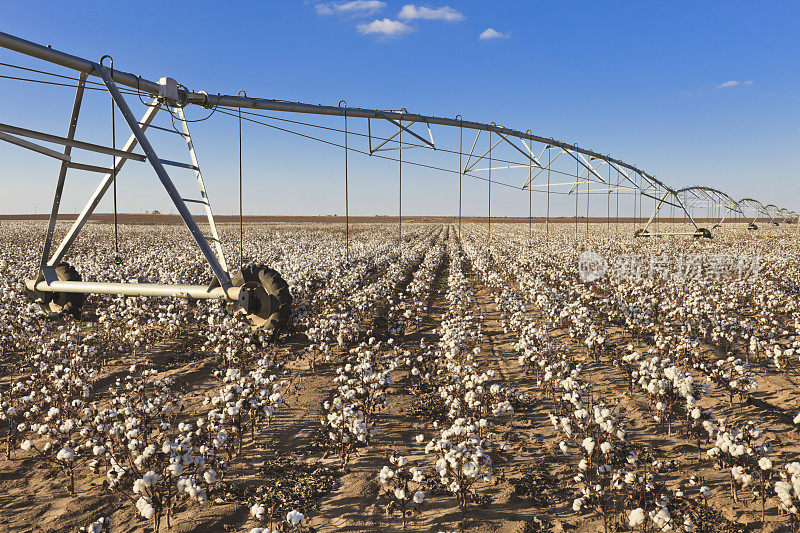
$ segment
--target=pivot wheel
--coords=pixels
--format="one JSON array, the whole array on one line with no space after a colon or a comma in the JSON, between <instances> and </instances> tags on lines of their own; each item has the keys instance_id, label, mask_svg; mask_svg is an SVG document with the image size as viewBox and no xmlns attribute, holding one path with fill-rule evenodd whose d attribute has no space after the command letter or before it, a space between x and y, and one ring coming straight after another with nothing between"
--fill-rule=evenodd
<instances>
[{"instance_id":1,"label":"pivot wheel","mask_svg":"<svg viewBox=\"0 0 800 533\"><path fill-rule=\"evenodd\" d=\"M757 230L758 228L758 226L754 223L750 222L752 223L749 223L747 229L750 230Z\"/></svg>"},{"instance_id":2,"label":"pivot wheel","mask_svg":"<svg viewBox=\"0 0 800 533\"><path fill-rule=\"evenodd\" d=\"M713 238L711 233L709 229L705 228L698 228L694 234L693 236L697 238L704 238L711 239Z\"/></svg>"},{"instance_id":3,"label":"pivot wheel","mask_svg":"<svg viewBox=\"0 0 800 533\"><path fill-rule=\"evenodd\" d=\"M78 315L86 299L86 294L80 293L52 292L37 292L31 295L35 302L39 304L43 311L50 316L56 316L66 314ZM59 281L82 281L81 275L73 267L64 261L55 267L54 271ZM35 282L45 280L41 271Z\"/></svg>"},{"instance_id":4,"label":"pivot wheel","mask_svg":"<svg viewBox=\"0 0 800 533\"><path fill-rule=\"evenodd\" d=\"M637 229L634 233L635 238L636 237L646 237L650 236L650 234L648 230L644 229Z\"/></svg>"},{"instance_id":5,"label":"pivot wheel","mask_svg":"<svg viewBox=\"0 0 800 533\"><path fill-rule=\"evenodd\" d=\"M290 318L292 298L288 285L278 272L265 266L251 265L243 268L241 272L237 273L232 280L233 285L241 288L239 295L239 305L249 322L256 328L271 329L278 332L286 329Z\"/></svg>"}]
</instances>

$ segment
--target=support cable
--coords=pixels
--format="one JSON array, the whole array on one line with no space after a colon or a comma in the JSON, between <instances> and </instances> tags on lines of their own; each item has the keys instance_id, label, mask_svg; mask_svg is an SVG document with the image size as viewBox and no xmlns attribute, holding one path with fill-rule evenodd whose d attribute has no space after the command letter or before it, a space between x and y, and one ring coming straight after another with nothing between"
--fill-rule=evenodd
<instances>
[{"instance_id":1,"label":"support cable","mask_svg":"<svg viewBox=\"0 0 800 533\"><path fill-rule=\"evenodd\" d=\"M459 178L458 211L458 231L459 243L461 240L462 210L462 183L463 169L462 165L463 145L463 119L460 114L455 117L460 119L459 134Z\"/></svg>"},{"instance_id":2,"label":"support cable","mask_svg":"<svg viewBox=\"0 0 800 533\"><path fill-rule=\"evenodd\" d=\"M335 147L344 148L342 144L319 138L256 120L243 116L242 120L251 122L278 130ZM450 168L446 168L413 161L403 161L404 164L408 164L420 167L454 174L459 172ZM377 154L371 154L368 152L354 148L347 148L351 151L364 155L391 161L399 161L399 159L393 157ZM524 190L523 187L494 180L494 183L509 188L519 190ZM464 175L477 180L488 181L487 178L469 173L464 173ZM218 113L236 118L238 116L234 113L228 113L222 110L218 110ZM573 175L565 172L553 170L555 172L569 176ZM570 193L564 192L554 192L554 194L568 195ZM437 150L446 153L446 150ZM356 134L352 131L351 134Z\"/></svg>"},{"instance_id":3,"label":"support cable","mask_svg":"<svg viewBox=\"0 0 800 533\"><path fill-rule=\"evenodd\" d=\"M345 164L344 168L345 180L345 221L346 229L345 233L346 241L346 261L349 265L349 201L348 178L348 139L347 116L347 105L345 100L340 100L338 105L344 108L344 146Z\"/></svg>"},{"instance_id":4,"label":"support cable","mask_svg":"<svg viewBox=\"0 0 800 533\"><path fill-rule=\"evenodd\" d=\"M313 136L243 116L242 120L251 122L277 130L339 148L345 148L342 144ZM457 173L458 171L446 168L413 161L405 161L402 163L449 173ZM360 154L383 159L390 161L398 161L397 158L392 157L369 152L350 147L349 150ZM519 190L524 190L524 187L495 180L492 183L509 188ZM464 175L477 180L488 181L488 179L484 177L469 173L464 173ZM553 169L552 172L566 176L574 177L574 174L567 172ZM235 113L229 113L219 108L216 112L236 118L238 115ZM437 148L437 151L444 153L457 153L453 150L448 150L441 148ZM572 193L554 191L553 194L558 194L568 196ZM357 132L349 132L350 135L357 135ZM495 162L502 161L498 159L494 159ZM242 115L247 115L244 111Z\"/></svg>"},{"instance_id":5,"label":"support cable","mask_svg":"<svg viewBox=\"0 0 800 533\"><path fill-rule=\"evenodd\" d=\"M530 165L529 163L529 177L528 181L529 199L529 224L528 247L530 251L532 244L532 189L533 191L532 182L532 160ZM531 130L527 130L526 133L531 134Z\"/></svg>"},{"instance_id":6,"label":"support cable","mask_svg":"<svg viewBox=\"0 0 800 533\"><path fill-rule=\"evenodd\" d=\"M576 183L574 190L575 190L575 227L574 240L575 250L577 254L578 242L578 228L579 224L578 219L579 197L579 183L577 183L579 179L579 173L580 171L578 158L576 156ZM577 153L577 142L576 144L576 155Z\"/></svg>"},{"instance_id":7,"label":"support cable","mask_svg":"<svg viewBox=\"0 0 800 533\"><path fill-rule=\"evenodd\" d=\"M588 244L589 238L589 217L590 195L590 188L589 175L587 172L586 185L586 240Z\"/></svg>"},{"instance_id":8,"label":"support cable","mask_svg":"<svg viewBox=\"0 0 800 533\"><path fill-rule=\"evenodd\" d=\"M609 164L608 169L608 178L607 176L609 186L609 190L607 196L607 231L611 232L610 231L610 200L612 189L610 188L611 184L610 173L611 175L611 167Z\"/></svg>"},{"instance_id":9,"label":"support cable","mask_svg":"<svg viewBox=\"0 0 800 533\"><path fill-rule=\"evenodd\" d=\"M339 133L344 133L343 129L268 115L242 110L243 119L275 129L342 148L342 145L306 134L249 118L248 115L303 126ZM378 141L385 141L393 143L399 143L395 138L386 138L350 130L347 135L369 138ZM494 162L527 167L530 162L523 162L497 158L493 158ZM437 147L436 152L457 154L456 150L452 150L442 147ZM574 177L574 173L553 169L552 172L565 176ZM405 148L429 148L426 146L405 142ZM217 112L235 117L237 114L226 113L226 107L220 106ZM365 152L355 149L349 148L353 151L376 157L382 157L374 153ZM404 162L439 170L443 169L409 161ZM459 149L459 155L469 155L460 150ZM385 156L384 159L397 160ZM520 190L525 188L511 186ZM470 174L465 173L465 175L476 177ZM496 184L502 183L495 180ZM568 193L556 193L560 194L570 194ZM456 118L461 118L458 114Z\"/></svg>"},{"instance_id":10,"label":"support cable","mask_svg":"<svg viewBox=\"0 0 800 533\"><path fill-rule=\"evenodd\" d=\"M641 189L639 192L639 217L641 218L641 222L640 223L644 221L642 206L643 196ZM640 187L644 187L644 177L640 175Z\"/></svg>"},{"instance_id":11,"label":"support cable","mask_svg":"<svg viewBox=\"0 0 800 533\"><path fill-rule=\"evenodd\" d=\"M112 165L111 169L112 179L113 203L114 244L114 263L118 265L123 263L119 252L118 239L118 220L117 197L117 187L116 156L112 154ZM115 125L115 103L112 95L110 100L111 106L112 140L112 149L116 149L115 140L116 140ZM103 55L100 60L101 67L107 57L110 61L110 72L113 79L114 60L110 55Z\"/></svg>"},{"instance_id":12,"label":"support cable","mask_svg":"<svg viewBox=\"0 0 800 533\"><path fill-rule=\"evenodd\" d=\"M619 186L620 180L619 176L620 174L619 170L616 171L617 177L616 198L615 202L616 214L616 220L615 224L616 236L617 240L619 237Z\"/></svg>"},{"instance_id":13,"label":"support cable","mask_svg":"<svg viewBox=\"0 0 800 533\"><path fill-rule=\"evenodd\" d=\"M491 181L492 159L492 131L489 129L489 142L488 165L488 194L487 198L488 208L488 215L487 220L488 224L487 247L487 251L490 258L491 254Z\"/></svg>"},{"instance_id":14,"label":"support cable","mask_svg":"<svg viewBox=\"0 0 800 533\"><path fill-rule=\"evenodd\" d=\"M402 237L402 162L402 120L400 120L399 139L398 163L399 189L398 201L399 203L399 223L398 230L399 258L401 265L403 260L402 249L403 244Z\"/></svg>"},{"instance_id":15,"label":"support cable","mask_svg":"<svg viewBox=\"0 0 800 533\"><path fill-rule=\"evenodd\" d=\"M550 168L552 160L551 159L552 154L550 148L548 148L548 160L547 183L547 196L546 219L546 242L549 246L549 226L550 204Z\"/></svg>"},{"instance_id":16,"label":"support cable","mask_svg":"<svg viewBox=\"0 0 800 533\"><path fill-rule=\"evenodd\" d=\"M239 247L239 252L240 272L243 267L243 168L242 145L242 123L241 108L239 108L238 125L238 135L239 183L239 228L240 232ZM238 95L246 97L246 94L244 90L240 90Z\"/></svg>"}]
</instances>

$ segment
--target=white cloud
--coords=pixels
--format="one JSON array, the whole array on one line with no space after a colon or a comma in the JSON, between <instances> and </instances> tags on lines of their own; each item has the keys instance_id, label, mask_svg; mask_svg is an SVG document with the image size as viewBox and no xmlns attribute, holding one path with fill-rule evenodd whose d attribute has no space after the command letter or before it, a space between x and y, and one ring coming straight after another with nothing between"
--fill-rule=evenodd
<instances>
[{"instance_id":1,"label":"white cloud","mask_svg":"<svg viewBox=\"0 0 800 533\"><path fill-rule=\"evenodd\" d=\"M357 26L357 32L364 34L377 34L386 37L396 37L413 31L413 28L399 21L386 18L379 20L375 20L367 24L361 24Z\"/></svg>"},{"instance_id":2,"label":"white cloud","mask_svg":"<svg viewBox=\"0 0 800 533\"><path fill-rule=\"evenodd\" d=\"M378 0L350 0L352 1L335 3L336 2L316 4L314 7L318 15L348 14L365 16L374 14L381 10L386 6L385 2Z\"/></svg>"},{"instance_id":3,"label":"white cloud","mask_svg":"<svg viewBox=\"0 0 800 533\"><path fill-rule=\"evenodd\" d=\"M716 86L716 89L721 89L738 86L738 85L751 86L754 84L754 80L746 80L742 82L735 80L730 80L720 84Z\"/></svg>"},{"instance_id":4,"label":"white cloud","mask_svg":"<svg viewBox=\"0 0 800 533\"><path fill-rule=\"evenodd\" d=\"M501 33L490 27L485 30L479 35L479 39L484 40L500 39L509 37L509 33Z\"/></svg>"},{"instance_id":5,"label":"white cloud","mask_svg":"<svg viewBox=\"0 0 800 533\"><path fill-rule=\"evenodd\" d=\"M427 20L441 20L449 22L454 22L463 21L465 18L463 14L448 6L438 8L418 7L413 4L407 4L402 7L398 15L399 19L406 20L424 19Z\"/></svg>"}]
</instances>

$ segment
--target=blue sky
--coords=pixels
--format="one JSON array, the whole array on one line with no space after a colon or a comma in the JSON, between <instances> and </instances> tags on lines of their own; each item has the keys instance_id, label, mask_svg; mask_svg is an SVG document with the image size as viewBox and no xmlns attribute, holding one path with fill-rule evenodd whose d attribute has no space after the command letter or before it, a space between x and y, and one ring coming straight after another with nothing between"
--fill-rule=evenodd
<instances>
[{"instance_id":1,"label":"blue sky","mask_svg":"<svg viewBox=\"0 0 800 533\"><path fill-rule=\"evenodd\" d=\"M797 210L800 133L799 2L597 2L479 1L416 3L386 1L194 3L160 2L2 2L0 30L93 60L111 53L117 67L153 80L169 75L193 90L234 94L243 88L250 96L335 105L342 98L351 106L396 109L496 123L585 146L636 164L674 187L697 184L719 187L736 198L749 196ZM244 130L245 213L318 214L343 213L343 150L246 123ZM191 127L209 191L218 213L237 210L238 150L236 120L219 115ZM58 168L57 162L3 143L0 147L1 213L47 211ZM73 96L70 89L47 87L0 79L0 121L63 135ZM350 159L351 214L396 213L398 164L354 155ZM457 176L404 166L404 212L410 214L454 214L457 209ZM147 166L131 163L119 177L120 211L171 210L168 198ZM82 140L110 142L109 96L94 92L87 97L77 134ZM98 180L97 174L71 173L64 199L65 211L76 212ZM493 190L493 215L527 214L527 198L517 190ZM464 212L478 215L486 212L485 184L464 183ZM1 49L0 62L69 72ZM175 139L158 138L155 147L166 157L187 159ZM175 176L176 185L191 188L190 176ZM188 109L190 119L207 115L203 109ZM127 137L118 119L118 145ZM21 74L0 65L1 75ZM455 137L434 132L447 142Z\"/></svg>"}]
</instances>

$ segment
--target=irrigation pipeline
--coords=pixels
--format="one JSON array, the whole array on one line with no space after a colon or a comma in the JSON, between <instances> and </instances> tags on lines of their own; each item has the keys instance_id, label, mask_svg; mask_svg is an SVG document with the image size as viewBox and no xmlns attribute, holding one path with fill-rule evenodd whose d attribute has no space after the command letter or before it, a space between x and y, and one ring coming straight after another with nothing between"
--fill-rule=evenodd
<instances>
[{"instance_id":1,"label":"irrigation pipeline","mask_svg":"<svg viewBox=\"0 0 800 533\"><path fill-rule=\"evenodd\" d=\"M195 92L179 84L177 101L172 104L182 107L192 104L212 110L205 120L217 112L256 123L341 148L371 156L450 173L465 175L477 180L490 181L505 187L533 192L534 186L529 179L522 187L472 174L460 167L458 171L433 165L375 154L372 150L367 152L334 142L250 118L252 116L343 133L347 135L368 136L362 133L250 112L243 109L335 116L385 120L400 126L400 136L404 129L427 144L427 141L402 126L403 122L409 125L415 123L455 127L461 132L466 128L480 132L486 131L506 141L530 161L523 163L494 158L493 161L528 167L536 166L539 174L546 170L548 175L547 193L569 195L573 192L551 191L549 180L551 171L581 179L583 166L586 172L586 192L591 194L589 183L592 173L619 195L620 191L638 194L640 204L644 195L656 199L642 189L669 192L674 200L666 203L673 208L677 205L687 211L678 195L684 190L675 190L636 166L600 153L555 139L491 124L463 120L460 115L453 118L408 113L405 109L397 111L318 105L283 100L252 98L241 94L237 96L219 94L212 96L205 91ZM99 66L91 61L0 32L0 47L39 59L92 76L99 76ZM160 84L115 68L109 74L115 83L135 90L119 89L125 94L136 94L141 101L141 93L158 97L162 88ZM78 87L73 77L1 62L0 65L42 75L51 76L63 81L41 80L0 74L0 78L65 87ZM557 148L575 158L578 170L574 174L550 168L551 148ZM617 184L605 183L589 162L593 160L601 160L617 171ZM525 140L544 144L548 157L548 167L541 166ZM461 143L458 152L437 147L432 142L427 146L407 142L399 148L419 147L464 156ZM87 89L105 91L104 83L86 80ZM619 177L622 168L629 170L630 174L622 173L633 186L623 185ZM509 137L519 138L529 154L510 141ZM391 138L385 139L372 136L370 131L369 139L398 143ZM640 185L634 184L638 174Z\"/></svg>"},{"instance_id":2,"label":"irrigation pipeline","mask_svg":"<svg viewBox=\"0 0 800 533\"><path fill-rule=\"evenodd\" d=\"M267 115L253 112L241 111L241 120L267 127L302 137L313 141L322 143L372 157L398 162L398 158L373 153L348 146L325 139L251 118L255 116L272 120L365 138L370 137L370 135L356 131L336 128L328 126ZM402 163L439 171L461 175L487 182L487 178L467 172L461 172L447 168L406 160ZM71 84L11 76L0 75L0 79L9 79L18 81L43 84L68 88L78 88L77 83ZM216 113L239 119L239 108L232 108L220 106L213 109ZM547 191L511 184L493 179L494 184L518 190L531 190L535 193L543 193ZM437 147L436 152L465 156L470 155L461 149L455 150ZM519 161L494 157L492 161L513 165L526 166L533 166ZM548 173L554 173L569 177L576 177L573 173L557 169L548 168ZM35 70L37 73L49 75L75 81L75 78L45 71ZM394 139L383 137L376 135L371 135L372 141L384 141L396 143ZM622 189L624 194L633 194L633 188L620 185L615 189ZM425 146L412 143L404 142L404 148L425 148ZM136 91L120 89L123 94L138 96L142 95ZM5 66L30 70L34 70L19 66L0 62L0 66ZM86 89L95 90L105 92L105 87L94 87L86 85ZM564 195L570 195L570 193L561 191L549 191L553 194ZM145 101L143 105L150 107ZM205 116L202 120L210 118Z\"/></svg>"},{"instance_id":3,"label":"irrigation pipeline","mask_svg":"<svg viewBox=\"0 0 800 533\"><path fill-rule=\"evenodd\" d=\"M443 117L422 115L402 112L348 107L346 112L350 118L390 119L396 121L414 122L457 127L462 126L468 129L491 132L503 136L511 136L547 144L549 146L576 152L588 157L607 161L645 176L650 180L660 183L655 177L643 171L635 166L588 149L578 148L568 143L495 125ZM346 111L340 107L310 104L271 99L265 99L219 94L211 96L206 92L194 92L180 86L178 90L181 105L194 104L204 107L220 107L243 108L323 115L343 116ZM94 62L28 41L0 31L0 47L94 76L98 76ZM115 83L142 91L155 97L160 94L160 84L115 68L111 76Z\"/></svg>"}]
</instances>

